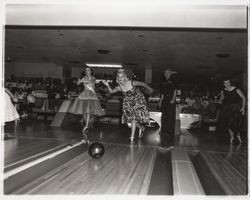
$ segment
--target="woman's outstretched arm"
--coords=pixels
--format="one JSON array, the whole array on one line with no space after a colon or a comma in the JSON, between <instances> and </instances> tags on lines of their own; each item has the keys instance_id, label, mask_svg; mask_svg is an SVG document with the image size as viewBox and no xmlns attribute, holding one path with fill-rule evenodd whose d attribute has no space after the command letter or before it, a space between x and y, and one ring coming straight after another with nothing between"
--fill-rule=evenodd
<instances>
[{"instance_id":1,"label":"woman's outstretched arm","mask_svg":"<svg viewBox=\"0 0 250 200\"><path fill-rule=\"evenodd\" d=\"M146 88L149 92L150 94L154 91L153 88L150 87L150 86L143 82L137 81L133 81L133 85L136 86L140 86Z\"/></svg>"},{"instance_id":2,"label":"woman's outstretched arm","mask_svg":"<svg viewBox=\"0 0 250 200\"><path fill-rule=\"evenodd\" d=\"M115 93L121 91L121 90L120 86L115 87L114 89L111 88L108 81L102 81L107 87L110 93Z\"/></svg>"}]
</instances>

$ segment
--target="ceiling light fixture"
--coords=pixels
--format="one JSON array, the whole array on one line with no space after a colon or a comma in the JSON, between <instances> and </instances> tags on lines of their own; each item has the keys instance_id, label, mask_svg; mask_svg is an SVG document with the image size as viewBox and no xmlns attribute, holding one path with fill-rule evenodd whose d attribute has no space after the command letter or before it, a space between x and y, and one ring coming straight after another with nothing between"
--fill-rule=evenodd
<instances>
[{"instance_id":1,"label":"ceiling light fixture","mask_svg":"<svg viewBox=\"0 0 250 200\"><path fill-rule=\"evenodd\" d=\"M109 50L103 49L99 49L96 51L100 54L106 54L110 52Z\"/></svg>"},{"instance_id":2,"label":"ceiling light fixture","mask_svg":"<svg viewBox=\"0 0 250 200\"><path fill-rule=\"evenodd\" d=\"M216 36L216 39L221 40L224 38L222 36L218 36L217 38Z\"/></svg>"},{"instance_id":3,"label":"ceiling light fixture","mask_svg":"<svg viewBox=\"0 0 250 200\"><path fill-rule=\"evenodd\" d=\"M68 61L68 63L76 64L80 64L80 61Z\"/></svg>"},{"instance_id":4,"label":"ceiling light fixture","mask_svg":"<svg viewBox=\"0 0 250 200\"><path fill-rule=\"evenodd\" d=\"M205 66L199 65L201 66L196 66L196 68L201 69L211 69L211 67L209 66Z\"/></svg>"},{"instance_id":5,"label":"ceiling light fixture","mask_svg":"<svg viewBox=\"0 0 250 200\"><path fill-rule=\"evenodd\" d=\"M219 53L215 55L219 58L225 58L229 57L230 54L226 53Z\"/></svg>"},{"instance_id":6,"label":"ceiling light fixture","mask_svg":"<svg viewBox=\"0 0 250 200\"><path fill-rule=\"evenodd\" d=\"M85 65L89 67L104 68L122 68L123 67L122 64L114 64L100 63L85 63Z\"/></svg>"},{"instance_id":7,"label":"ceiling light fixture","mask_svg":"<svg viewBox=\"0 0 250 200\"><path fill-rule=\"evenodd\" d=\"M135 63L124 63L125 66L129 65L130 66L137 66L139 64Z\"/></svg>"}]
</instances>

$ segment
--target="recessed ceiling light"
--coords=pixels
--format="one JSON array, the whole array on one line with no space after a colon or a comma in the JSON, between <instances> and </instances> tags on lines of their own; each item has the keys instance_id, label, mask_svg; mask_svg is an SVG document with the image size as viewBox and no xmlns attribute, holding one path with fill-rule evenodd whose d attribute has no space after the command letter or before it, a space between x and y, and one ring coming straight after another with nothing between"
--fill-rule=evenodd
<instances>
[{"instance_id":1,"label":"recessed ceiling light","mask_svg":"<svg viewBox=\"0 0 250 200\"><path fill-rule=\"evenodd\" d=\"M113 63L109 64L111 63L85 63L85 65L89 67L104 68L122 68L123 67L122 64Z\"/></svg>"},{"instance_id":2,"label":"recessed ceiling light","mask_svg":"<svg viewBox=\"0 0 250 200\"><path fill-rule=\"evenodd\" d=\"M105 49L98 49L97 52L101 54L106 54L110 52L109 50Z\"/></svg>"},{"instance_id":3,"label":"recessed ceiling light","mask_svg":"<svg viewBox=\"0 0 250 200\"><path fill-rule=\"evenodd\" d=\"M216 36L216 39L221 40L224 38L222 36L218 36L217 38Z\"/></svg>"},{"instance_id":4,"label":"recessed ceiling light","mask_svg":"<svg viewBox=\"0 0 250 200\"><path fill-rule=\"evenodd\" d=\"M196 66L196 68L201 69L211 69L211 67L209 66Z\"/></svg>"},{"instance_id":5,"label":"recessed ceiling light","mask_svg":"<svg viewBox=\"0 0 250 200\"><path fill-rule=\"evenodd\" d=\"M50 61L47 57L44 56L42 57L43 59L44 60L48 62L50 62Z\"/></svg>"},{"instance_id":6,"label":"recessed ceiling light","mask_svg":"<svg viewBox=\"0 0 250 200\"><path fill-rule=\"evenodd\" d=\"M137 66L139 64L135 63L124 63L125 66L129 65L132 66Z\"/></svg>"},{"instance_id":7,"label":"recessed ceiling light","mask_svg":"<svg viewBox=\"0 0 250 200\"><path fill-rule=\"evenodd\" d=\"M81 63L79 62L81 61L68 61L68 63L77 64Z\"/></svg>"},{"instance_id":8,"label":"recessed ceiling light","mask_svg":"<svg viewBox=\"0 0 250 200\"><path fill-rule=\"evenodd\" d=\"M226 53L219 53L215 55L219 58L226 58L230 56L230 54Z\"/></svg>"}]
</instances>

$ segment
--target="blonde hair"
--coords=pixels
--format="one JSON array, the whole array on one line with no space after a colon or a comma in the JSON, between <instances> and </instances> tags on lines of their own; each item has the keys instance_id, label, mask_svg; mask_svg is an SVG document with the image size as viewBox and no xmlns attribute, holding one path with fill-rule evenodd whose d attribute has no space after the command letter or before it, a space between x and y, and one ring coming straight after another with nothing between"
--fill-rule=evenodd
<instances>
[{"instance_id":1,"label":"blonde hair","mask_svg":"<svg viewBox=\"0 0 250 200\"><path fill-rule=\"evenodd\" d=\"M126 74L124 68L120 68L122 69L118 69L116 79L117 82L120 83L118 80L118 76L121 75L124 77L125 81L129 80L128 79Z\"/></svg>"}]
</instances>

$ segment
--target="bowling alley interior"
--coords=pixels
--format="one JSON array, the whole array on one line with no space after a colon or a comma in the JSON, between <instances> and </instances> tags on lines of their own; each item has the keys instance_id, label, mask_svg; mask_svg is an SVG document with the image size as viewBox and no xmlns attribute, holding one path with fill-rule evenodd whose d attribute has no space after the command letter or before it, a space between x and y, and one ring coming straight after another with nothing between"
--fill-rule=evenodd
<instances>
[{"instance_id":1,"label":"bowling alley interior","mask_svg":"<svg viewBox=\"0 0 250 200\"><path fill-rule=\"evenodd\" d=\"M1 123L2 168L2 192L3 196L24 195L113 195L178 196L183 195L233 197L249 197L248 152L248 43L249 8L245 1L233 1L220 3L178 4L167 4L159 0L142 2L138 0L132 2L107 0L99 3L95 0L76 3L54 4L5 4L3 15L5 19L2 31L2 84L2 107L4 118ZM101 115L89 114L80 107L76 109L78 113L70 112L90 92L100 108ZM138 107L144 109L146 122L129 121L130 112L136 114ZM125 90L118 76L121 71L126 84L131 84L131 91ZM227 97L231 87L235 92L233 97ZM84 82L89 72L94 78ZM131 94L142 95L132 101ZM229 106L232 99L235 100L233 109ZM174 106L174 110L168 110L168 105ZM164 101L170 95L173 100ZM6 120L6 115L15 117ZM130 100L129 112L126 106ZM165 131L172 127L173 132ZM90 81L93 87L88 89Z\"/></svg>"}]
</instances>

